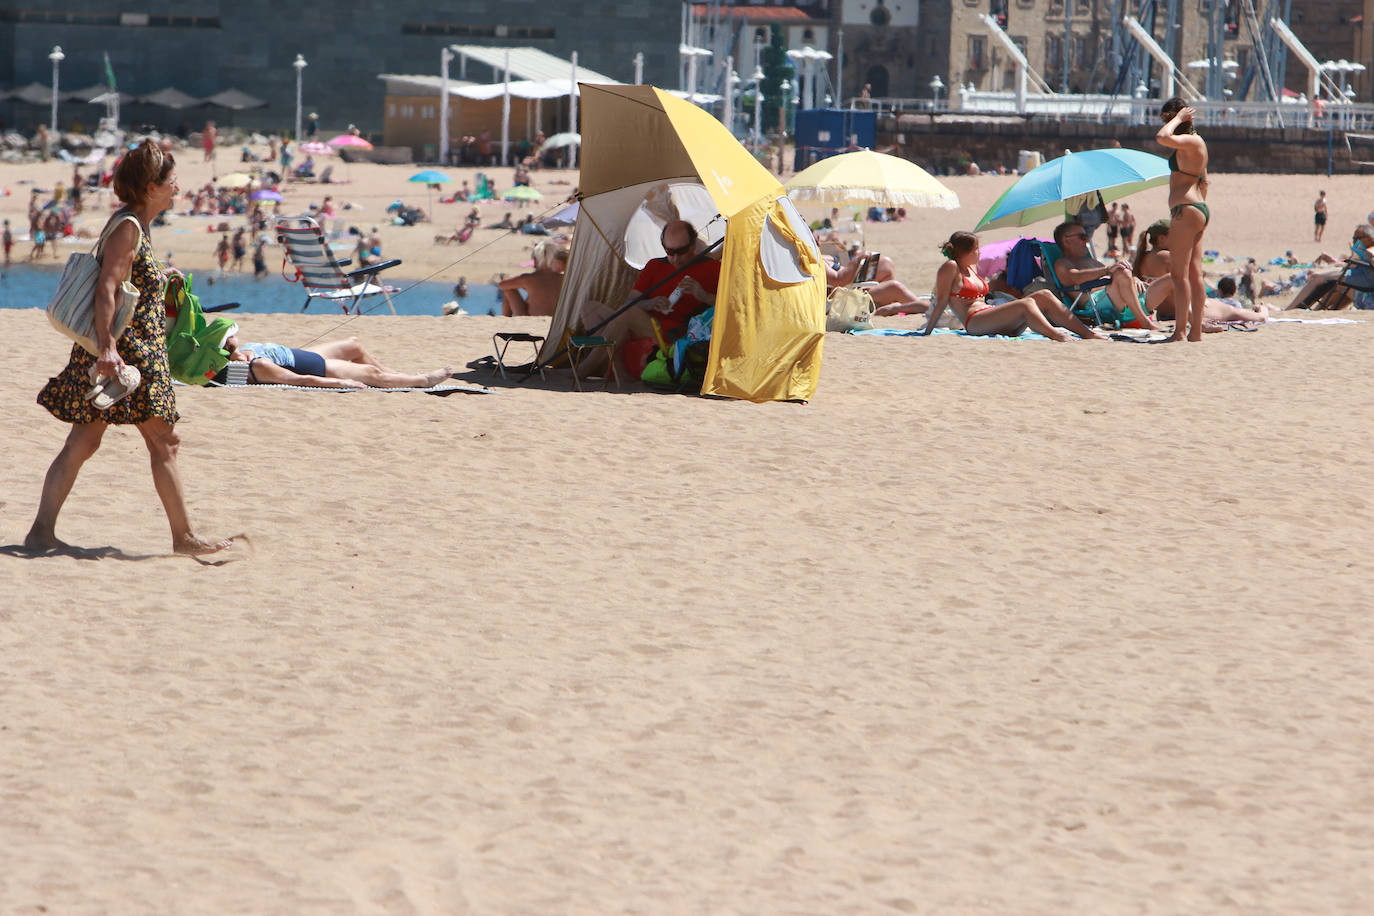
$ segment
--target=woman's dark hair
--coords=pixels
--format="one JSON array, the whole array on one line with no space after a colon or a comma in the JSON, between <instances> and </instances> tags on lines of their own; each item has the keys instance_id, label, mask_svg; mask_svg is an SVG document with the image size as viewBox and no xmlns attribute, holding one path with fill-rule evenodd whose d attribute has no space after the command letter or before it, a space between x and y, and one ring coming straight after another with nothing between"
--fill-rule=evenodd
<instances>
[{"instance_id":1,"label":"woman's dark hair","mask_svg":"<svg viewBox=\"0 0 1374 916\"><path fill-rule=\"evenodd\" d=\"M939 248L946 258L953 260L973 250L978 243L978 237L972 233L964 231L956 231Z\"/></svg>"},{"instance_id":2,"label":"woman's dark hair","mask_svg":"<svg viewBox=\"0 0 1374 916\"><path fill-rule=\"evenodd\" d=\"M137 207L143 204L147 197L147 184L152 183L161 184L165 182L176 165L171 153L163 151L153 139L145 139L141 144L124 154L114 171L113 180L113 190L117 197L128 206Z\"/></svg>"},{"instance_id":3,"label":"woman's dark hair","mask_svg":"<svg viewBox=\"0 0 1374 916\"><path fill-rule=\"evenodd\" d=\"M1133 274L1139 275L1141 262L1149 249L1155 246L1159 238L1168 232L1171 222L1167 219L1160 219L1151 224L1141 235L1137 244L1137 250L1132 267Z\"/></svg>"},{"instance_id":4,"label":"woman's dark hair","mask_svg":"<svg viewBox=\"0 0 1374 916\"><path fill-rule=\"evenodd\" d=\"M1181 110L1187 106L1187 102L1180 97L1175 96L1165 101L1161 107L1160 116L1162 121L1166 122L1170 120ZM1180 125L1177 129L1176 133L1193 133L1193 126L1191 120Z\"/></svg>"}]
</instances>

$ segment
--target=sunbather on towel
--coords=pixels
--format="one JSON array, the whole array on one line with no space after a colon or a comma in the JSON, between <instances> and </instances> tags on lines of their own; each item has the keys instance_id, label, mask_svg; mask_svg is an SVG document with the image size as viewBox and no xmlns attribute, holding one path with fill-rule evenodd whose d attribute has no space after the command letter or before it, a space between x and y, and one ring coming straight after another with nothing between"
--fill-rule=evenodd
<instances>
[{"instance_id":1,"label":"sunbather on towel","mask_svg":"<svg viewBox=\"0 0 1374 916\"><path fill-rule=\"evenodd\" d=\"M947 259L937 272L935 301L921 333L930 334L948 306L963 324L968 334L975 336L1005 335L1017 336L1028 328L1053 340L1066 341L1071 338L1064 328L1085 339L1105 339L1074 316L1052 293L1042 290L1020 299L994 305L985 300L991 287L978 273L980 246L978 238L970 232L955 232L941 248Z\"/></svg>"},{"instance_id":2,"label":"sunbather on towel","mask_svg":"<svg viewBox=\"0 0 1374 916\"><path fill-rule=\"evenodd\" d=\"M291 348L273 343L241 343L237 335L232 335L224 342L232 362L248 362L250 382L258 384L277 384L338 389L431 387L452 376L452 366L422 374L406 374L387 368L375 360L355 337L301 349ZM216 381L223 381L223 371Z\"/></svg>"}]
</instances>

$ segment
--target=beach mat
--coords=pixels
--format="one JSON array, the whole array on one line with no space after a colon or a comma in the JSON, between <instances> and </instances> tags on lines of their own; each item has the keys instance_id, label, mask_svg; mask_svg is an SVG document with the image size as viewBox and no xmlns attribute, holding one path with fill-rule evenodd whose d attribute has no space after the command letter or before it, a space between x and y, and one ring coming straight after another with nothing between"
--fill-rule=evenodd
<instances>
[{"instance_id":1,"label":"beach mat","mask_svg":"<svg viewBox=\"0 0 1374 916\"><path fill-rule=\"evenodd\" d=\"M232 385L210 382L204 387L222 389L272 389L335 393L372 392L384 393L405 392L420 392L440 396L447 396L460 393L467 394L497 394L500 390L477 385L463 384L440 385L429 388L414 387L382 388L367 387L362 389L324 388L309 386L297 386L281 384L262 384Z\"/></svg>"}]
</instances>

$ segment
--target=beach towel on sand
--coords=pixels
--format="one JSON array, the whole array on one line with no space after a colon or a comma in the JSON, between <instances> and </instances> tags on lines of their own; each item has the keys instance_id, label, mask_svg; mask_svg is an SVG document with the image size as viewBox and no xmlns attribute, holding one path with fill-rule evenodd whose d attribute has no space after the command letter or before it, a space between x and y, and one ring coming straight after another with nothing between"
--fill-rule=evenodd
<instances>
[{"instance_id":1,"label":"beach towel on sand","mask_svg":"<svg viewBox=\"0 0 1374 916\"><path fill-rule=\"evenodd\" d=\"M984 337L988 339L994 339L998 337L1014 340L1047 340L1051 339L1032 331L1028 330L1015 338L1008 335L970 335L966 331L949 328L938 328L933 331L933 335L953 335L967 337ZM916 337L927 336L918 330L912 330L888 328L865 329L848 332L853 336L906 337Z\"/></svg>"}]
</instances>

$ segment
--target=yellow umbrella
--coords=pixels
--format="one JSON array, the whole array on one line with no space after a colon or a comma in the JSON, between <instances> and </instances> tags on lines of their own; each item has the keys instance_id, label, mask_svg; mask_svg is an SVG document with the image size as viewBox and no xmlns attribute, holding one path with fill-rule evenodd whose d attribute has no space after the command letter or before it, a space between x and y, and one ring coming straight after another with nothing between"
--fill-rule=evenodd
<instances>
[{"instance_id":1,"label":"yellow umbrella","mask_svg":"<svg viewBox=\"0 0 1374 916\"><path fill-rule=\"evenodd\" d=\"M898 157L866 150L826 158L797 174L784 185L788 194L794 201L813 201L838 205L858 205L888 207L911 206L953 209L960 207L957 195L916 164Z\"/></svg>"},{"instance_id":2,"label":"yellow umbrella","mask_svg":"<svg viewBox=\"0 0 1374 916\"><path fill-rule=\"evenodd\" d=\"M245 173L239 172L225 175L216 180L215 184L220 187L232 189L244 188L251 184L254 180L252 176Z\"/></svg>"}]
</instances>

